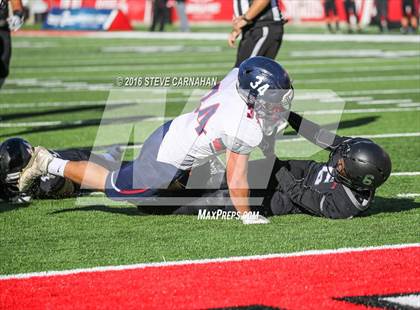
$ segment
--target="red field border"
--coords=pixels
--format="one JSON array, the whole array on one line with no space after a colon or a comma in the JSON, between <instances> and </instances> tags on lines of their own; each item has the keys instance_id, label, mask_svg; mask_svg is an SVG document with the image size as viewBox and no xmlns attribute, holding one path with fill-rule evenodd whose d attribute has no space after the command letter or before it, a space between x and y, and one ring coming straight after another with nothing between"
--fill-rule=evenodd
<instances>
[{"instance_id":1,"label":"red field border","mask_svg":"<svg viewBox=\"0 0 420 310\"><path fill-rule=\"evenodd\" d=\"M420 243L414 244L348 249L309 251L294 253L161 263L156 263L106 267L0 276L0 309L189 309L247 307L258 305L269 308L294 309L350 309L364 307L357 304L366 303L379 307L387 302L380 296L420 295Z\"/></svg>"}]
</instances>

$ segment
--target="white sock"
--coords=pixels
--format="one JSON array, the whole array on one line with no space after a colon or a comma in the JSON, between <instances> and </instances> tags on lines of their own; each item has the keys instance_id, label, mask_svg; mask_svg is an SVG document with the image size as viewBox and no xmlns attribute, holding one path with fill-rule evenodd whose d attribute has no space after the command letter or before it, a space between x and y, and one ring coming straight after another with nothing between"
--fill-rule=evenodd
<instances>
[{"instance_id":1,"label":"white sock","mask_svg":"<svg viewBox=\"0 0 420 310\"><path fill-rule=\"evenodd\" d=\"M64 160L59 158L55 158L49 163L48 168L48 173L52 174L57 176L64 177L64 173L65 167L68 161L69 160Z\"/></svg>"}]
</instances>

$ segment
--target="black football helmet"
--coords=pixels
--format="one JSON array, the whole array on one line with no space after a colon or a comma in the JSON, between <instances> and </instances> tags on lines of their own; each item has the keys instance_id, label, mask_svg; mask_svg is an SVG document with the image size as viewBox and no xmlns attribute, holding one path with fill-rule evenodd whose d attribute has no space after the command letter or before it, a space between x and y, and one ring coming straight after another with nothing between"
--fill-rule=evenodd
<instances>
[{"instance_id":1,"label":"black football helmet","mask_svg":"<svg viewBox=\"0 0 420 310\"><path fill-rule=\"evenodd\" d=\"M369 139L355 138L346 141L339 145L330 155L328 165L333 168L330 172L337 182L341 183L346 186L357 191L374 190L383 184L387 180L391 173L392 165L389 155L378 145ZM337 168L341 159L344 165L344 169L339 172Z\"/></svg>"},{"instance_id":2,"label":"black football helmet","mask_svg":"<svg viewBox=\"0 0 420 310\"><path fill-rule=\"evenodd\" d=\"M9 193L18 193L18 183L21 172L31 159L33 148L27 141L20 138L12 138L7 140L0 144L0 185L6 188Z\"/></svg>"},{"instance_id":3,"label":"black football helmet","mask_svg":"<svg viewBox=\"0 0 420 310\"><path fill-rule=\"evenodd\" d=\"M260 125L265 135L271 135L274 129L279 126L282 121L287 118L287 114L290 109L294 94L292 83L288 73L282 66L275 61L269 58L260 56L256 56L243 61L239 67L237 89L239 94L249 107L253 108L260 123Z\"/></svg>"},{"instance_id":4,"label":"black football helmet","mask_svg":"<svg viewBox=\"0 0 420 310\"><path fill-rule=\"evenodd\" d=\"M8 0L0 0L0 9L4 9L6 7L7 3Z\"/></svg>"}]
</instances>

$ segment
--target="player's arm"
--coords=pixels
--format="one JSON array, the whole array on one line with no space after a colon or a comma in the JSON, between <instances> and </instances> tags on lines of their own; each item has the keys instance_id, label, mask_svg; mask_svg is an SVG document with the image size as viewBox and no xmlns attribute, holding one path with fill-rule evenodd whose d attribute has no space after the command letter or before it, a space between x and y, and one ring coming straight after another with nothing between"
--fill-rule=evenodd
<instances>
[{"instance_id":1,"label":"player's arm","mask_svg":"<svg viewBox=\"0 0 420 310\"><path fill-rule=\"evenodd\" d=\"M10 30L15 31L19 30L22 26L24 22L24 16L23 5L21 0L10 0L11 6L13 11L13 15L12 16L8 18L8 22Z\"/></svg>"},{"instance_id":2,"label":"player's arm","mask_svg":"<svg viewBox=\"0 0 420 310\"><path fill-rule=\"evenodd\" d=\"M249 155L240 154L227 150L227 165L226 170L227 182L231 199L234 206L237 211L241 213L249 212L250 210L248 199L249 195L249 187L247 177L248 167L248 163Z\"/></svg>"},{"instance_id":3,"label":"player's arm","mask_svg":"<svg viewBox=\"0 0 420 310\"><path fill-rule=\"evenodd\" d=\"M235 18L232 23L232 31L229 36L228 42L231 47L234 47L236 39L241 34L242 28L249 24L266 8L270 1L271 0L255 0L250 7L246 13L242 15Z\"/></svg>"},{"instance_id":4,"label":"player's arm","mask_svg":"<svg viewBox=\"0 0 420 310\"><path fill-rule=\"evenodd\" d=\"M308 140L322 148L326 149L330 151L334 149L344 141L348 138L342 137L331 132L315 123L304 118L298 114L294 112L290 112L288 119L288 122L293 129L299 134Z\"/></svg>"},{"instance_id":5,"label":"player's arm","mask_svg":"<svg viewBox=\"0 0 420 310\"><path fill-rule=\"evenodd\" d=\"M23 5L21 0L10 0L10 1L12 8L13 12L18 11L23 12Z\"/></svg>"},{"instance_id":6,"label":"player's arm","mask_svg":"<svg viewBox=\"0 0 420 310\"><path fill-rule=\"evenodd\" d=\"M270 2L270 0L255 0L250 7L246 13L239 17L237 18L239 18L238 23L241 19L243 21L239 23L238 24L239 28L241 28L247 24L252 22L267 6Z\"/></svg>"}]
</instances>

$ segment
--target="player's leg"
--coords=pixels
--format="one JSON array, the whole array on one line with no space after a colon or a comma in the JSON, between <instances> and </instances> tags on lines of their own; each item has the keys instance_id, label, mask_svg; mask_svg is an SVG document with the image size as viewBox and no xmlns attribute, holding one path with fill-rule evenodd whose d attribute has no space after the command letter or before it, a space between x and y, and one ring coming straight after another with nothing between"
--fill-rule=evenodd
<instances>
[{"instance_id":1,"label":"player's leg","mask_svg":"<svg viewBox=\"0 0 420 310\"><path fill-rule=\"evenodd\" d=\"M141 153L135 161L125 165L121 169L112 172L107 175L105 187L105 192L108 197L114 200L122 200L131 202L137 204L142 202L143 198L150 197L156 197L163 190L168 190L173 183L189 172L183 171L174 166L157 160L158 154L163 144L164 138L170 126L171 122L167 122L153 133L144 143Z\"/></svg>"},{"instance_id":2,"label":"player's leg","mask_svg":"<svg viewBox=\"0 0 420 310\"><path fill-rule=\"evenodd\" d=\"M255 42L252 37L250 33L254 31L254 29L244 29L242 32L242 38L239 44L237 51L237 55L235 65L235 67L239 67L239 66L244 60L249 58L255 45Z\"/></svg>"},{"instance_id":3,"label":"player's leg","mask_svg":"<svg viewBox=\"0 0 420 310\"><path fill-rule=\"evenodd\" d=\"M346 17L346 19L348 27L348 31L350 34L353 30L352 31L351 14L351 4L349 0L345 0L344 5Z\"/></svg>"},{"instance_id":4,"label":"player's leg","mask_svg":"<svg viewBox=\"0 0 420 310\"><path fill-rule=\"evenodd\" d=\"M60 151L54 151L57 155L57 157L67 160L74 161L89 161L97 164L111 171L116 170L120 168L123 151L121 147L116 145L107 149L107 153L99 153L93 152L87 149L71 149Z\"/></svg>"},{"instance_id":5,"label":"player's leg","mask_svg":"<svg viewBox=\"0 0 420 310\"><path fill-rule=\"evenodd\" d=\"M10 31L6 30L0 30L0 89L4 83L6 78L9 74L9 69L11 54L11 38Z\"/></svg>"},{"instance_id":6,"label":"player's leg","mask_svg":"<svg viewBox=\"0 0 420 310\"><path fill-rule=\"evenodd\" d=\"M332 18L335 24L336 30L337 33L340 29L339 22L339 18L337 8L335 2L332 2L332 12L333 16Z\"/></svg>"},{"instance_id":7,"label":"player's leg","mask_svg":"<svg viewBox=\"0 0 420 310\"><path fill-rule=\"evenodd\" d=\"M73 161L69 161L65 164L63 177L70 180L75 183L87 188L101 191L105 191L105 186L108 175L110 172L105 168L99 165L92 162L86 161L78 161L80 162ZM49 173L53 168L52 166L49 170Z\"/></svg>"},{"instance_id":8,"label":"player's leg","mask_svg":"<svg viewBox=\"0 0 420 310\"><path fill-rule=\"evenodd\" d=\"M66 178L77 184L84 185L92 189L102 190L103 192L105 183L109 171L102 166L86 161L70 161L57 158L46 149L41 147L36 147L34 152L27 166L22 171L19 181L19 190L23 192L27 191L32 185L35 180L41 176L49 173L53 175Z\"/></svg>"},{"instance_id":9,"label":"player's leg","mask_svg":"<svg viewBox=\"0 0 420 310\"><path fill-rule=\"evenodd\" d=\"M418 19L417 15L418 15L416 11L416 6L414 2L414 0L413 0L409 2L410 6L410 24L409 31L413 33L416 31L417 31L418 23Z\"/></svg>"},{"instance_id":10,"label":"player's leg","mask_svg":"<svg viewBox=\"0 0 420 310\"><path fill-rule=\"evenodd\" d=\"M284 29L282 25L281 26L275 25L277 26L268 26L268 34L266 39L262 45L260 50L259 55L267 57L273 59L275 59L281 47L282 41L283 39Z\"/></svg>"},{"instance_id":11,"label":"player's leg","mask_svg":"<svg viewBox=\"0 0 420 310\"><path fill-rule=\"evenodd\" d=\"M327 27L328 31L332 33L334 32L331 24L332 20L331 15L331 2L327 0L324 4L324 11Z\"/></svg>"}]
</instances>

